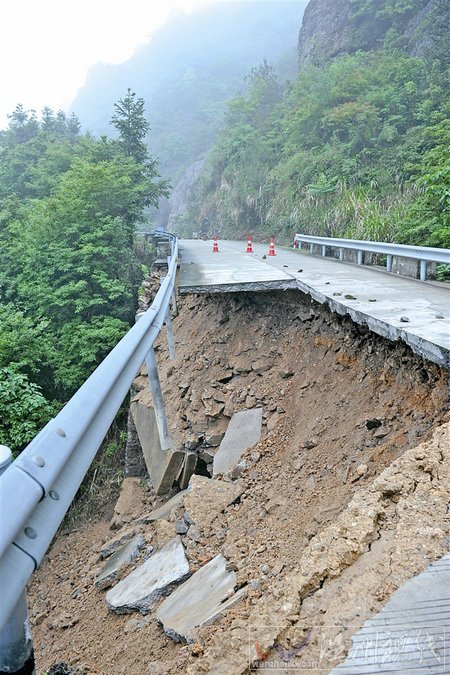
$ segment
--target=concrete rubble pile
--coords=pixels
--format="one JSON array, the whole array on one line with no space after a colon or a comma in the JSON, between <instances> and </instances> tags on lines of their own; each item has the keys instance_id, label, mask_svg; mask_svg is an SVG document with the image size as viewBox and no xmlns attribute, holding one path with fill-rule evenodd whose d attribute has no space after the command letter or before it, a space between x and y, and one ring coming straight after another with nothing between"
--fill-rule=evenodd
<instances>
[{"instance_id":1,"label":"concrete rubble pile","mask_svg":"<svg viewBox=\"0 0 450 675\"><path fill-rule=\"evenodd\" d=\"M331 626L333 644L349 645L350 633L372 616L400 584L448 551L448 424L429 444L419 447L420 439L428 439L434 425L448 418L448 378L399 346L394 347L351 326L345 316L339 323L329 317L326 309L301 302L293 310L293 298L279 294L270 301L266 297L180 298L180 315L174 322L178 358L170 360L164 333L155 348L174 451L184 456L177 474L167 477L167 492L159 495L153 482L156 470L127 474L110 523L100 522L85 542L85 530L73 533L50 553L48 567L38 572L43 580L34 588L35 610L32 616L44 667L60 645L81 663L91 660L104 672L127 672L132 654L135 673L244 673L265 654L268 661L285 654L290 660L281 669L300 670L321 657L321 626ZM149 408L151 400L145 371L138 376L132 398L135 405ZM56 590L73 612L53 617L52 601ZM65 550L69 544L81 548L76 571ZM194 474L188 478L187 458L195 463Z\"/></svg>"},{"instance_id":2,"label":"concrete rubble pile","mask_svg":"<svg viewBox=\"0 0 450 675\"><path fill-rule=\"evenodd\" d=\"M241 410L236 410L238 402L232 397L225 396L222 390L234 375L251 372L259 376L271 366L265 359L247 367L245 357L231 367L218 368L214 374L216 386L197 394L188 382L178 384L180 398L188 400L193 409L204 414L204 427L199 422L197 431L178 436L175 429L172 435L173 447L166 451L161 448L155 414L151 403L136 395L131 402L131 413L153 490L165 500L143 517L144 504L137 499L139 478L126 478L110 525L111 529L119 529L119 535L104 544L99 556L107 561L94 582L98 590L108 590L105 599L108 608L118 614L134 612L154 613L167 635L177 641L195 642L195 629L210 623L247 594L246 586L238 583L235 569L221 553L198 565L198 561L190 561L189 550L203 537L209 536L216 518L228 507L238 502L246 487L238 480L247 464L242 455L260 441L263 421L263 401L249 395ZM142 285L143 294L139 299L139 311L147 311L160 285L160 271L165 259L161 254L161 262Z\"/></svg>"},{"instance_id":3,"label":"concrete rubble pile","mask_svg":"<svg viewBox=\"0 0 450 675\"><path fill-rule=\"evenodd\" d=\"M180 490L185 490L193 473L214 476L227 471L232 460L225 458L230 454L238 456L258 442L260 438L262 424L267 424L269 431L276 423L275 417L284 411L263 411L267 401L251 387L237 395L232 385L228 386L231 380L249 376L259 379L272 368L274 360L261 358L254 362L245 350L232 363L220 362L208 365L210 377L210 386L200 391L196 389L191 381L185 381L172 367L167 374L175 378L175 394L180 403L180 419L170 427L172 446L169 450L161 450L155 413L149 393L145 366L135 382L130 411L137 438L137 446L141 448L152 484L158 495L167 494L175 483ZM142 285L142 294L139 298L139 312L147 311L159 289L161 269L164 264L164 256L160 254L159 263ZM286 375L280 373L281 377L290 377L293 373Z\"/></svg>"},{"instance_id":4,"label":"concrete rubble pile","mask_svg":"<svg viewBox=\"0 0 450 675\"><path fill-rule=\"evenodd\" d=\"M105 599L108 608L119 615L136 611L142 614L153 613L167 635L176 641L195 642L195 629L212 622L247 594L246 585L239 587L235 569L222 554L216 555L200 566L189 561L189 550L202 538L210 535L216 518L229 507L238 502L245 489L236 472L244 452L260 439L262 411L258 409L235 414L219 448L218 479L192 474L186 489L178 492L145 515L137 516L137 512L142 511L144 504L137 499L139 478L125 479L110 527L119 531L115 538L105 543L100 551L100 559L106 559L106 565L99 571L95 583L98 590L108 590ZM242 424L242 432L238 434L240 419Z\"/></svg>"}]
</instances>

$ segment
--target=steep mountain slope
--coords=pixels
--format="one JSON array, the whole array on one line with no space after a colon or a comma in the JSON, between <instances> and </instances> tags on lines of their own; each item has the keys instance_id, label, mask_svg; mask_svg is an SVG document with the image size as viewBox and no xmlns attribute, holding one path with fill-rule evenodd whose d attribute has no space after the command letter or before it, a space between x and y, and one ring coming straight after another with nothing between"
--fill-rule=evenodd
<instances>
[{"instance_id":1,"label":"steep mountain slope","mask_svg":"<svg viewBox=\"0 0 450 675\"><path fill-rule=\"evenodd\" d=\"M305 12L299 40L300 67L297 79L286 88L268 68L253 72L247 93L232 100L223 127L192 192L191 205L184 219L178 218L179 231L187 234L206 218L214 228L232 239L250 233L261 238L273 235L288 244L294 232L445 247L450 244L450 225L448 205L448 176L450 127L448 121L448 51L450 4L444 0L335 0L311 0Z\"/></svg>"},{"instance_id":2,"label":"steep mountain slope","mask_svg":"<svg viewBox=\"0 0 450 675\"><path fill-rule=\"evenodd\" d=\"M90 71L86 84L79 92L72 105L83 126L96 134L107 133L114 103L130 88L146 100L146 109L151 128L149 139L151 154L159 157L161 173L173 179L179 177L184 169L209 148L221 123L226 101L242 88L244 76L265 59L271 62L277 61L290 50L290 55L280 61L282 78L295 74L296 65L295 48L305 0L291 2L237 3L215 4L193 14L177 16L157 31L148 44L141 46L131 59L120 65L98 65Z\"/></svg>"},{"instance_id":3,"label":"steep mountain slope","mask_svg":"<svg viewBox=\"0 0 450 675\"><path fill-rule=\"evenodd\" d=\"M299 62L302 67L308 64L321 65L327 60L343 54L351 54L360 49L367 50L378 49L389 30L391 38L391 45L401 47L411 54L417 55L422 54L427 43L427 18L436 5L436 0L416 0L412 1L392 0L385 2L378 0L366 0L362 2L354 0L311 0L305 12L298 44Z\"/></svg>"}]
</instances>

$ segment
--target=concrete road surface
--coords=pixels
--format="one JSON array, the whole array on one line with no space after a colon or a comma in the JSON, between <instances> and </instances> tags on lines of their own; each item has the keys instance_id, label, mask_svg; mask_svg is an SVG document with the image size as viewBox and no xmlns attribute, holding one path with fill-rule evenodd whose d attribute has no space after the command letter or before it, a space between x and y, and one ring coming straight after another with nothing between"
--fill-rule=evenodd
<instances>
[{"instance_id":1,"label":"concrete road surface","mask_svg":"<svg viewBox=\"0 0 450 675\"><path fill-rule=\"evenodd\" d=\"M387 273L382 270L338 261L291 249L275 247L275 257L268 256L268 245L253 244L254 253L245 253L248 242L218 241L219 253L213 253L213 242L200 240L180 240L181 264L178 288L181 293L223 293L245 291L255 292L282 289L299 289L321 303L327 303L332 310L340 314L348 314L355 322L368 326L370 330L391 340L401 340L407 343L413 351L446 368L450 366L450 291L442 284L420 281Z\"/></svg>"}]
</instances>

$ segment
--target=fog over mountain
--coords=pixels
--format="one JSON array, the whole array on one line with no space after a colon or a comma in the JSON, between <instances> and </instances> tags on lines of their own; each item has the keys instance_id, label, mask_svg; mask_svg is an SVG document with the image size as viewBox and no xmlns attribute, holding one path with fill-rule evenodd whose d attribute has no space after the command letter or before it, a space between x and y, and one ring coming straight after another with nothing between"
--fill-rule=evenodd
<instances>
[{"instance_id":1,"label":"fog over mountain","mask_svg":"<svg viewBox=\"0 0 450 675\"><path fill-rule=\"evenodd\" d=\"M90 70L85 86L78 93L71 107L85 128L97 135L113 133L109 123L115 102L123 97L129 87L145 100L148 119L150 124L149 145L152 155L158 158L161 173L175 183L182 175L185 169L209 149L222 122L227 100L246 87L243 77L265 60L274 65L282 78L294 78L297 70L296 44L306 0L300 0L293 2L271 2L214 4L194 14L176 16L156 32L149 43L140 47L132 58L120 65L97 65Z\"/></svg>"}]
</instances>

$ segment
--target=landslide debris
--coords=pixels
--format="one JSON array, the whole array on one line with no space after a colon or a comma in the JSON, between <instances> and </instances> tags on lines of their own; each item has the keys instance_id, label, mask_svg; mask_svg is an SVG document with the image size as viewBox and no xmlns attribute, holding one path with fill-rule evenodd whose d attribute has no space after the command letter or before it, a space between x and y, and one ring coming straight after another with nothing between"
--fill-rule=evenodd
<instances>
[{"instance_id":1,"label":"landslide debris","mask_svg":"<svg viewBox=\"0 0 450 675\"><path fill-rule=\"evenodd\" d=\"M156 349L169 421L179 437L197 454L198 486L209 480L213 458L232 413L263 407L263 434L259 443L244 453L235 471L212 479L240 493L215 503L213 494L205 498L205 508L187 491L155 520L150 515L166 501L155 495L145 480L127 478L112 520L89 523L73 532L63 533L55 542L34 577L30 589L31 617L38 668L44 670L59 659L87 674L212 673L226 674L246 672L250 659L265 659L284 654L290 669L321 654L321 627L333 626L329 639L343 648L327 655L329 670L344 653L352 634L385 603L398 586L448 550L448 374L413 354L406 346L387 342L312 302L299 292L286 292L181 298L178 315L173 321L178 358L170 362L163 335ZM220 554L236 574L235 591L246 589L243 597L212 624L188 632L194 643L174 643L152 613L120 616L108 610L104 594L94 584L105 563L101 551L115 551L139 534L145 540L138 556L118 572L117 581L167 545L179 531L192 574ZM137 381L139 400L148 401L144 373Z\"/></svg>"}]
</instances>

